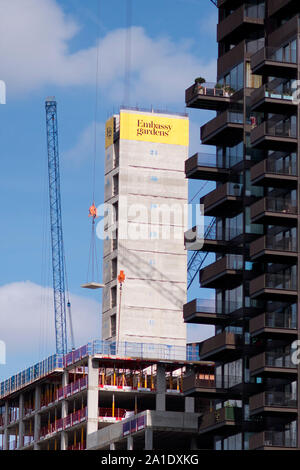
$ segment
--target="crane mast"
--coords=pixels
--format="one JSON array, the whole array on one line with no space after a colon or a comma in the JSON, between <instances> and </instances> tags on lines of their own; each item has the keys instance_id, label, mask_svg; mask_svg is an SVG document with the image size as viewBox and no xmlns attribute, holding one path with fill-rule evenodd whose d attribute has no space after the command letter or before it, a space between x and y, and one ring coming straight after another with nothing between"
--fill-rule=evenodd
<instances>
[{"instance_id":1,"label":"crane mast","mask_svg":"<svg viewBox=\"0 0 300 470\"><path fill-rule=\"evenodd\" d=\"M49 192L50 202L50 219L51 233L52 255L53 281L54 305L55 318L56 354L67 354L67 348L66 313L65 284L65 275L64 252L61 207L60 182L59 156L57 114L57 104L54 97L48 97L45 102L47 135L48 159Z\"/></svg>"}]
</instances>

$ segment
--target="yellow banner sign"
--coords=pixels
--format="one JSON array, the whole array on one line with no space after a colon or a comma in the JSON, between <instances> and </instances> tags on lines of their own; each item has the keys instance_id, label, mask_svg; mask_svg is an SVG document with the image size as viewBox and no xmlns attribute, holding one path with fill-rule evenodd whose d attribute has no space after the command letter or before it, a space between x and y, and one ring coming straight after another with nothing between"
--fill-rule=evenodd
<instances>
[{"instance_id":1,"label":"yellow banner sign","mask_svg":"<svg viewBox=\"0 0 300 470\"><path fill-rule=\"evenodd\" d=\"M120 139L161 143L186 146L189 146L189 122L187 118L171 118L155 115L137 114L122 112L120 114Z\"/></svg>"},{"instance_id":2,"label":"yellow banner sign","mask_svg":"<svg viewBox=\"0 0 300 470\"><path fill-rule=\"evenodd\" d=\"M114 140L114 119L112 116L108 121L107 119L105 130L105 149L112 145Z\"/></svg>"}]
</instances>

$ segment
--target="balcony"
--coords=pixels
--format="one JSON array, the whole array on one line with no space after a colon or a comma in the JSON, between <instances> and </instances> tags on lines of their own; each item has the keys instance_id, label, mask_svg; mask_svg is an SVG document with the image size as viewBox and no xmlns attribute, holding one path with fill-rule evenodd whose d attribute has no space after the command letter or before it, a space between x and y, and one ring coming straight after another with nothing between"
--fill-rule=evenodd
<instances>
[{"instance_id":1,"label":"balcony","mask_svg":"<svg viewBox=\"0 0 300 470\"><path fill-rule=\"evenodd\" d=\"M285 356L276 354L272 352L265 352L250 358L249 365L250 372L252 376L265 376L277 378L281 377L289 379L294 380L297 375L297 366L291 362L291 356Z\"/></svg>"},{"instance_id":2,"label":"balcony","mask_svg":"<svg viewBox=\"0 0 300 470\"><path fill-rule=\"evenodd\" d=\"M297 322L295 317L291 313L273 312L268 312L250 319L249 326L249 331L252 337L262 337L271 338L275 339L279 337L283 338L284 337L292 339L297 336Z\"/></svg>"},{"instance_id":3,"label":"balcony","mask_svg":"<svg viewBox=\"0 0 300 470\"><path fill-rule=\"evenodd\" d=\"M243 257L239 255L233 255L229 254L231 255L226 255L217 261L204 268L200 272L200 281L201 287L210 288L232 288L235 286L239 285L242 280L244 271Z\"/></svg>"},{"instance_id":4,"label":"balcony","mask_svg":"<svg viewBox=\"0 0 300 470\"><path fill-rule=\"evenodd\" d=\"M296 154L288 155L286 153L274 152L274 153L258 163L251 168L251 182L253 185L284 188L296 188L298 179L297 172Z\"/></svg>"},{"instance_id":5,"label":"balcony","mask_svg":"<svg viewBox=\"0 0 300 470\"><path fill-rule=\"evenodd\" d=\"M231 217L235 213L239 213L243 206L243 185L236 183L226 183L221 185L216 189L205 196L201 198L200 203L204 205L204 216L224 216L228 211Z\"/></svg>"},{"instance_id":6,"label":"balcony","mask_svg":"<svg viewBox=\"0 0 300 470\"><path fill-rule=\"evenodd\" d=\"M297 79L297 66L296 51L292 51L292 53L287 56L284 55L282 49L271 47L264 47L258 51L258 52L251 56L251 65L252 73L258 75L264 75L274 77Z\"/></svg>"},{"instance_id":7,"label":"balcony","mask_svg":"<svg viewBox=\"0 0 300 470\"><path fill-rule=\"evenodd\" d=\"M263 299L267 300L288 302L293 301L297 299L297 279L290 274L278 273L266 273L250 281L249 289L251 298L259 299Z\"/></svg>"},{"instance_id":8,"label":"balcony","mask_svg":"<svg viewBox=\"0 0 300 470\"><path fill-rule=\"evenodd\" d=\"M186 106L190 108L195 108L200 109L220 111L226 109L230 103L230 98L233 94L233 91L231 89L223 87L221 85L213 83L202 83L204 84L195 83L185 91L185 98Z\"/></svg>"},{"instance_id":9,"label":"balcony","mask_svg":"<svg viewBox=\"0 0 300 470\"><path fill-rule=\"evenodd\" d=\"M195 373L183 377L182 386L182 390L185 396L191 396L195 396L193 397L201 396L201 398L213 398L211 399L224 396L225 390L222 386L223 384L221 378L217 378L214 376L211 378L208 377L204 378L202 374Z\"/></svg>"},{"instance_id":10,"label":"balcony","mask_svg":"<svg viewBox=\"0 0 300 470\"><path fill-rule=\"evenodd\" d=\"M288 10L290 14L292 8L297 6L298 8L299 4L298 0L269 0L268 3L269 16L271 16L275 14L284 14L283 10Z\"/></svg>"},{"instance_id":11,"label":"balcony","mask_svg":"<svg viewBox=\"0 0 300 470\"><path fill-rule=\"evenodd\" d=\"M266 431L264 432L258 433L251 436L249 440L249 450L297 450L297 441L296 434L278 431Z\"/></svg>"},{"instance_id":12,"label":"balcony","mask_svg":"<svg viewBox=\"0 0 300 470\"><path fill-rule=\"evenodd\" d=\"M233 146L241 141L243 137L244 125L243 114L239 112L229 111L225 111L201 127L201 136L202 144L209 145L215 145L213 146L223 145L224 141L230 142L230 146Z\"/></svg>"},{"instance_id":13,"label":"balcony","mask_svg":"<svg viewBox=\"0 0 300 470\"><path fill-rule=\"evenodd\" d=\"M259 112L273 113L280 114L284 114L293 113L298 103L293 99L293 91L291 88L287 88L280 90L279 87L274 88L269 84L254 90L251 95L251 107L252 111Z\"/></svg>"},{"instance_id":14,"label":"balcony","mask_svg":"<svg viewBox=\"0 0 300 470\"><path fill-rule=\"evenodd\" d=\"M228 316L226 313L222 313L217 307L214 299L194 299L188 303L183 306L183 314L185 323L192 323L212 325L223 324L228 320Z\"/></svg>"},{"instance_id":15,"label":"balcony","mask_svg":"<svg viewBox=\"0 0 300 470\"><path fill-rule=\"evenodd\" d=\"M298 213L296 202L289 199L270 197L266 197L261 199L260 199L251 206L251 219L252 223L261 224L275 225L280 226L296 226L298 217L297 213Z\"/></svg>"},{"instance_id":16,"label":"balcony","mask_svg":"<svg viewBox=\"0 0 300 470\"><path fill-rule=\"evenodd\" d=\"M243 238L243 233L241 229L235 229L227 228L223 230L217 228L216 222L204 227L198 226L194 227L186 232L184 240L185 248L190 251L199 251L226 254L224 253L243 254L243 247L236 242L239 237Z\"/></svg>"},{"instance_id":17,"label":"balcony","mask_svg":"<svg viewBox=\"0 0 300 470\"><path fill-rule=\"evenodd\" d=\"M263 310L262 306L253 304L247 307L243 307L240 302L235 302L231 301L225 302L221 305L216 305L215 299L194 299L183 306L183 314L185 323L215 325L223 325L229 322L234 318L240 318L244 316L251 317L252 315L256 315L262 312Z\"/></svg>"},{"instance_id":18,"label":"balcony","mask_svg":"<svg viewBox=\"0 0 300 470\"><path fill-rule=\"evenodd\" d=\"M208 433L225 435L234 433L241 425L242 413L242 409L235 407L223 407L223 408L204 414L199 420L199 434Z\"/></svg>"},{"instance_id":19,"label":"balcony","mask_svg":"<svg viewBox=\"0 0 300 470\"><path fill-rule=\"evenodd\" d=\"M250 415L279 415L277 414L284 415L293 414L297 413L297 401L293 395L288 393L276 391L267 391L250 397L249 406L250 411Z\"/></svg>"},{"instance_id":20,"label":"balcony","mask_svg":"<svg viewBox=\"0 0 300 470\"><path fill-rule=\"evenodd\" d=\"M218 58L217 67L217 73L218 77L222 76L231 70L231 69L239 64L243 63L246 59L251 57L251 52L246 49L246 41L241 41L240 43Z\"/></svg>"},{"instance_id":21,"label":"balcony","mask_svg":"<svg viewBox=\"0 0 300 470\"><path fill-rule=\"evenodd\" d=\"M268 36L268 46L270 47L277 48L277 56L278 54L278 50L282 45L284 43L288 40L290 40L296 37L298 33L299 25L299 20L298 13L299 15L299 10L293 15L291 11L288 12L289 20L282 22L280 26L273 30ZM294 57L292 59L294 62ZM299 8L299 5L296 6Z\"/></svg>"},{"instance_id":22,"label":"balcony","mask_svg":"<svg viewBox=\"0 0 300 470\"><path fill-rule=\"evenodd\" d=\"M297 250L297 239L293 237L283 237L278 240L276 235L269 235L260 238L254 241L250 245L250 255L251 261L255 261L265 263L272 263L287 264L289 263L296 264L298 255Z\"/></svg>"},{"instance_id":23,"label":"balcony","mask_svg":"<svg viewBox=\"0 0 300 470\"><path fill-rule=\"evenodd\" d=\"M223 332L206 340L199 344L199 348L200 360L216 361L221 359L225 361L233 358L237 356L240 352L242 341L241 335L229 332Z\"/></svg>"},{"instance_id":24,"label":"balcony","mask_svg":"<svg viewBox=\"0 0 300 470\"><path fill-rule=\"evenodd\" d=\"M185 163L185 174L188 179L196 179L214 181L221 181L223 182L227 180L230 173L230 169L225 167L222 163L217 161L216 155L210 154L202 154L198 153L188 159Z\"/></svg>"},{"instance_id":25,"label":"balcony","mask_svg":"<svg viewBox=\"0 0 300 470\"><path fill-rule=\"evenodd\" d=\"M249 36L253 32L257 32L259 28L263 28L264 24L264 9L252 8L252 9L246 4L235 10L228 16L218 24L217 29L217 40L218 42L222 41L226 38L227 41L231 41L231 43L236 43L241 41L245 36Z\"/></svg>"},{"instance_id":26,"label":"balcony","mask_svg":"<svg viewBox=\"0 0 300 470\"><path fill-rule=\"evenodd\" d=\"M250 135L251 143L252 147L255 148L267 150L282 151L288 151L295 152L297 148L297 129L296 122L291 122L290 118L283 119L279 116L274 117L276 118L265 121L261 124L253 128Z\"/></svg>"}]
</instances>

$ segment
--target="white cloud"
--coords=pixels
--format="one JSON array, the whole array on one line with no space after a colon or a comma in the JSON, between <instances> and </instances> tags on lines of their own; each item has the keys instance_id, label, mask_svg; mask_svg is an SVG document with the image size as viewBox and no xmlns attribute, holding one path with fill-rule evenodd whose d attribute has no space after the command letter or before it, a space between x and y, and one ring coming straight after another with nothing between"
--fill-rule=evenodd
<instances>
[{"instance_id":1,"label":"white cloud","mask_svg":"<svg viewBox=\"0 0 300 470\"><path fill-rule=\"evenodd\" d=\"M0 48L1 79L6 81L8 93L20 92L25 93L45 85L71 86L76 85L87 86L94 85L96 66L96 46L70 53L69 42L75 37L81 28L74 20L66 16L55 0L0 0ZM131 27L132 46L131 73L131 103L150 101L154 103L160 102L164 105L171 102L184 102L183 90L200 74L210 80L215 79L216 69L215 59L208 63L202 63L191 51L191 44L186 41L174 42L167 38L150 38L142 27ZM124 84L126 29L119 29L108 32L99 42L100 52L100 81L102 92L117 101L122 101L124 93Z\"/></svg>"},{"instance_id":2,"label":"white cloud","mask_svg":"<svg viewBox=\"0 0 300 470\"><path fill-rule=\"evenodd\" d=\"M47 356L55 353L54 311L53 302L53 292L51 288L44 287L28 281L8 284L0 287L0 314L1 322L0 339L6 343L7 355L7 370L18 372L20 368L29 366L32 360L38 361ZM101 338L100 312L101 308L99 302L76 295L70 295L75 341L76 347L86 344L89 340ZM1 365L0 369L1 377L5 372L5 368Z\"/></svg>"}]
</instances>

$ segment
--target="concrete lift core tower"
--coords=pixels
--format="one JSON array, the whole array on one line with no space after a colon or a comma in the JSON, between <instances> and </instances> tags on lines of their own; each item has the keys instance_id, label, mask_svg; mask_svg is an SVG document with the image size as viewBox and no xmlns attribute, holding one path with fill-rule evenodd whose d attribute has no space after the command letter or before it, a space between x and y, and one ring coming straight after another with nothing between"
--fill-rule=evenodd
<instances>
[{"instance_id":1,"label":"concrete lift core tower","mask_svg":"<svg viewBox=\"0 0 300 470\"><path fill-rule=\"evenodd\" d=\"M182 307L186 300L186 285L187 259L183 241L186 228L188 187L184 171L184 163L188 156L189 122L186 115L150 112L128 109L122 109L119 114L109 119L106 124L105 159L105 188L104 241L103 280L105 285L103 296L102 336L104 340L111 339L121 343L128 342L164 344L179 346L186 346L186 327L183 321ZM120 307L120 291L117 277L122 269L126 277L123 287Z\"/></svg>"}]
</instances>

